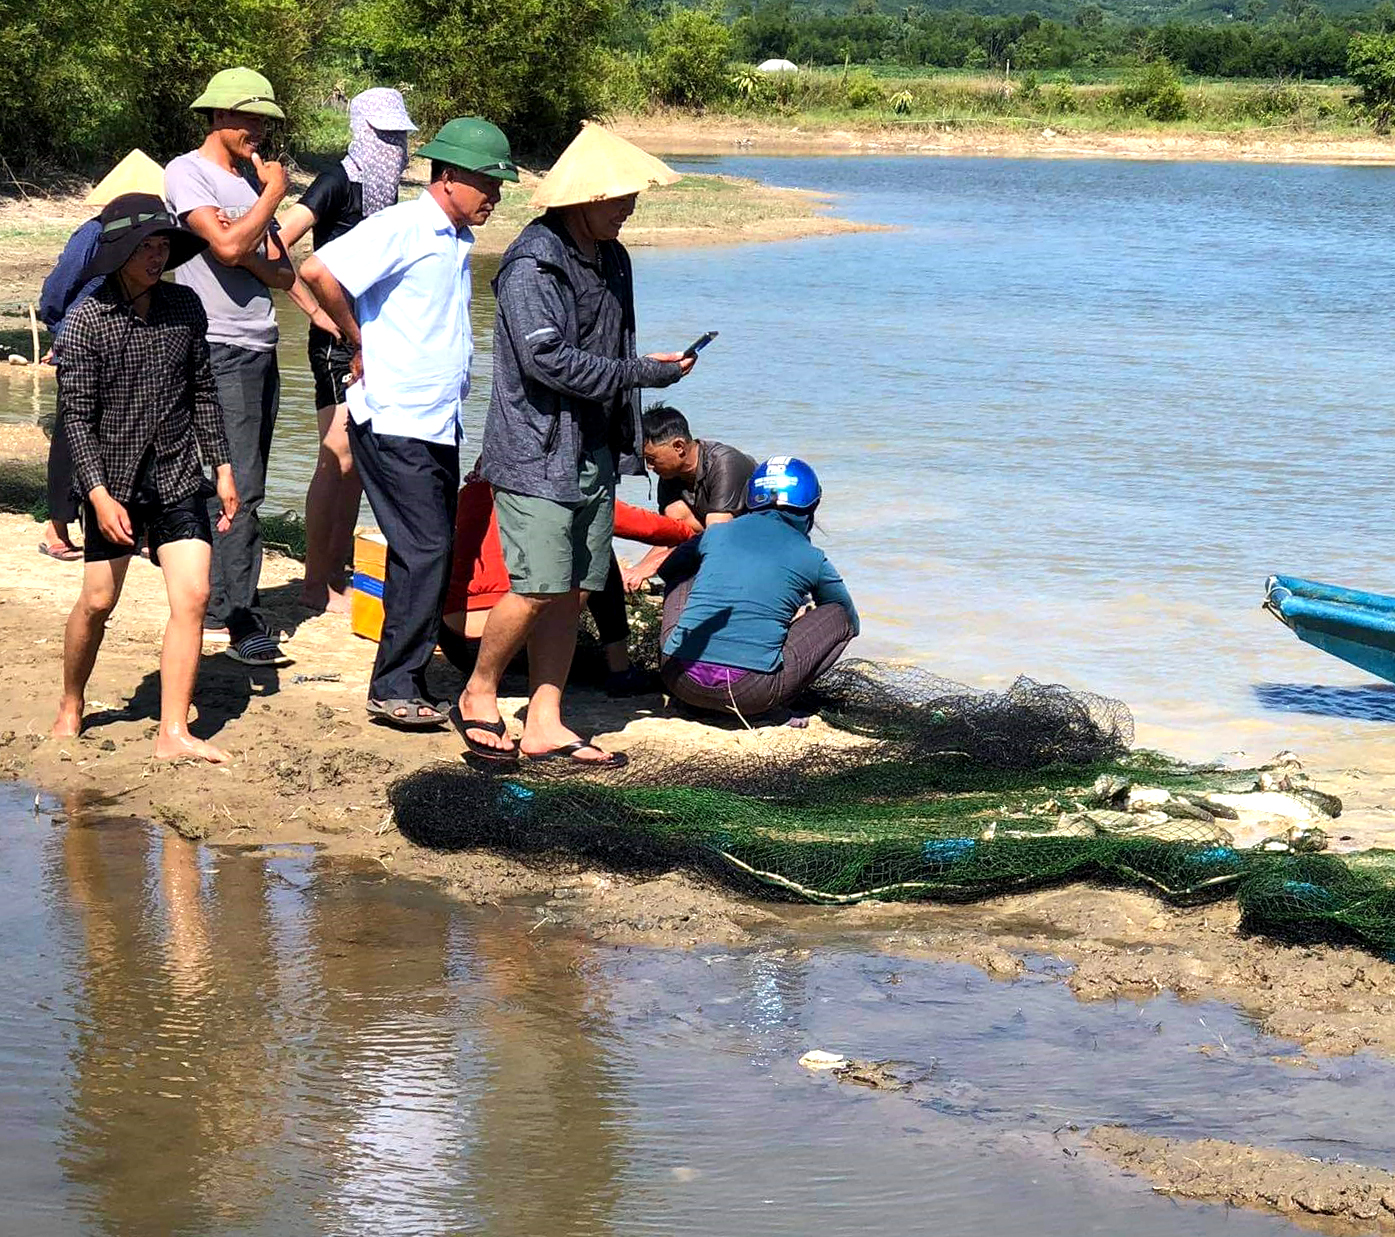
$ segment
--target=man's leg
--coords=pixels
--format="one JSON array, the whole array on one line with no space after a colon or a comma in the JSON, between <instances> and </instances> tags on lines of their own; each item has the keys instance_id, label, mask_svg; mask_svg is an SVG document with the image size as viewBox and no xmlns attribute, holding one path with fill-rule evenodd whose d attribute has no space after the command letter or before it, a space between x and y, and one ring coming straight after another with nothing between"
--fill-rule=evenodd
<instances>
[{"instance_id":1,"label":"man's leg","mask_svg":"<svg viewBox=\"0 0 1395 1237\"><path fill-rule=\"evenodd\" d=\"M561 702L576 646L578 618L589 592L602 590L613 561L614 473L609 451L603 449L594 456L583 457L580 475L581 501L572 511L570 552L573 590L556 598L539 616L528 641L531 695L520 748L526 754L538 754L580 742L580 737L562 722ZM617 758L589 744L572 757L579 762L609 764Z\"/></svg>"},{"instance_id":2,"label":"man's leg","mask_svg":"<svg viewBox=\"0 0 1395 1237\"><path fill-rule=\"evenodd\" d=\"M589 594L586 603L596 623L599 640L602 646L608 670L611 675L623 675L631 668L628 647L629 627L623 582L618 562L612 553L610 566L604 587Z\"/></svg>"},{"instance_id":3,"label":"man's leg","mask_svg":"<svg viewBox=\"0 0 1395 1237\"><path fill-rule=\"evenodd\" d=\"M306 539L305 575L301 596L302 603L311 609L345 613L349 605L344 589L343 568L348 554L362 491L348 439L346 404L317 409L321 443L316 466L306 497L305 523Z\"/></svg>"},{"instance_id":4,"label":"man's leg","mask_svg":"<svg viewBox=\"0 0 1395 1237\"><path fill-rule=\"evenodd\" d=\"M131 557L127 554L112 559L85 563L81 593L68 618L65 629L63 667L63 691L58 714L49 734L56 738L74 737L80 733L86 690L105 632L105 623L118 601ZM87 540L97 531L91 526Z\"/></svg>"},{"instance_id":5,"label":"man's leg","mask_svg":"<svg viewBox=\"0 0 1395 1237\"><path fill-rule=\"evenodd\" d=\"M501 721L497 696L500 682L509 664L528 640L534 625L556 596L531 596L510 592L491 609L482 638L474 669L461 694L458 707L463 718L491 722ZM480 745L506 752L513 751L515 745L510 738L475 728L467 730L468 737Z\"/></svg>"},{"instance_id":6,"label":"man's leg","mask_svg":"<svg viewBox=\"0 0 1395 1237\"><path fill-rule=\"evenodd\" d=\"M214 763L226 763L229 758L225 752L189 734L188 721L201 653L203 620L208 602L211 545L202 539L188 538L159 544L151 549L164 575L170 613L165 630L160 662L161 714L155 745L156 759L198 758Z\"/></svg>"},{"instance_id":7,"label":"man's leg","mask_svg":"<svg viewBox=\"0 0 1395 1237\"><path fill-rule=\"evenodd\" d=\"M211 595L207 625L213 627L227 626L233 644L263 630L253 611L261 565L262 551L258 510L265 497L266 461L275 420L279 389L275 355L216 343L210 345L213 368L228 437L232 467L241 503L228 531L219 535L215 543L211 573ZM209 499L210 518L216 518L221 506L216 498Z\"/></svg>"},{"instance_id":8,"label":"man's leg","mask_svg":"<svg viewBox=\"0 0 1395 1237\"><path fill-rule=\"evenodd\" d=\"M73 549L68 527L78 519L78 506L74 491L74 466L61 411L53 427L47 463L47 489L48 519L44 531L44 544L52 550L61 552Z\"/></svg>"},{"instance_id":9,"label":"man's leg","mask_svg":"<svg viewBox=\"0 0 1395 1237\"><path fill-rule=\"evenodd\" d=\"M425 671L434 652L449 574L459 473L457 448L396 436L375 434L369 425L351 424L350 436L356 464L376 520L388 544L388 562L383 596L384 623L369 691L369 700L425 698Z\"/></svg>"}]
</instances>

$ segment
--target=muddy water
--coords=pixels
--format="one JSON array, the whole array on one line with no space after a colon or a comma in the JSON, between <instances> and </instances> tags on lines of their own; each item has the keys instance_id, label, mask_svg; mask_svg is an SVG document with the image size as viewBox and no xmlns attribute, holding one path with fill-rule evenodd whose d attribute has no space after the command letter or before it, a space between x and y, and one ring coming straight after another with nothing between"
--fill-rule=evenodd
<instances>
[{"instance_id":1,"label":"muddy water","mask_svg":"<svg viewBox=\"0 0 1395 1237\"><path fill-rule=\"evenodd\" d=\"M1155 1234L1255 1234L1288 1231L1280 1220L1165 1201L1072 1149L1071 1126L1121 1120L1157 1134L1238 1136L1308 1154L1390 1164L1385 1128L1395 1072L1361 1058L1302 1068L1270 1060L1286 1046L1260 1037L1231 1009L1172 1000L1079 1006L1042 959L1026 979L1000 984L967 967L890 960L847 946L735 953L610 950L556 934L527 907L474 909L366 867L331 865L308 850L210 852L140 823L61 813L18 786L0 787L0 1175L5 1230L18 1233L375 1234L833 1233L1046 1231ZM794 1062L813 1046L895 1061L907 1092L870 1092L804 1073Z\"/></svg>"}]
</instances>

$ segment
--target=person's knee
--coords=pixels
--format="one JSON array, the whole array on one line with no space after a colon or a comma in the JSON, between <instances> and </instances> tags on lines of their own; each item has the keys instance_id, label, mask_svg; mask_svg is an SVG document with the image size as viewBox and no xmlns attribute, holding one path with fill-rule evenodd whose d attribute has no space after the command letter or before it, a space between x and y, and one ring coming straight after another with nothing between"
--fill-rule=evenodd
<instances>
[{"instance_id":1,"label":"person's knee","mask_svg":"<svg viewBox=\"0 0 1395 1237\"><path fill-rule=\"evenodd\" d=\"M120 592L111 584L85 585L78 600L78 610L91 622L104 622L114 611Z\"/></svg>"}]
</instances>

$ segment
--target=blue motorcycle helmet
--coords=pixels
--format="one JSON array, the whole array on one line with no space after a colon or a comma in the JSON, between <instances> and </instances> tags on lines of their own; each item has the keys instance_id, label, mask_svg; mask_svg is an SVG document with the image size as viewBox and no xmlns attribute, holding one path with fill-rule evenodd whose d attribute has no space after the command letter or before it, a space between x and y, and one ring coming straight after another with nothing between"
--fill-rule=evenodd
<instances>
[{"instance_id":1,"label":"blue motorcycle helmet","mask_svg":"<svg viewBox=\"0 0 1395 1237\"><path fill-rule=\"evenodd\" d=\"M748 484L746 498L747 509L752 512L772 508L786 509L810 514L817 508L822 496L821 485L813 468L803 460L787 456L775 456L756 466Z\"/></svg>"}]
</instances>

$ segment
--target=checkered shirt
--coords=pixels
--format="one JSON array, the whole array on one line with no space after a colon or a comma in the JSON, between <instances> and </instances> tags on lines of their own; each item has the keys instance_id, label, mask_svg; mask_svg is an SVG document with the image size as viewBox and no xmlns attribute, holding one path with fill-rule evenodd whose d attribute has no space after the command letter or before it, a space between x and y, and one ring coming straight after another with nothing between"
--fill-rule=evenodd
<instances>
[{"instance_id":1,"label":"checkered shirt","mask_svg":"<svg viewBox=\"0 0 1395 1237\"><path fill-rule=\"evenodd\" d=\"M168 505L198 493L205 480L199 461L211 468L230 462L229 447L210 362L206 313L197 295L187 288L164 281L155 286L146 320L135 315L121 297L116 281L110 278L66 318L62 346L56 357L60 408L75 464L76 488L84 497L103 484L118 502L129 504L138 485L142 498Z\"/></svg>"}]
</instances>

